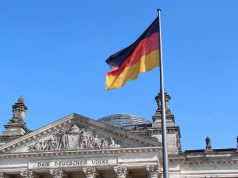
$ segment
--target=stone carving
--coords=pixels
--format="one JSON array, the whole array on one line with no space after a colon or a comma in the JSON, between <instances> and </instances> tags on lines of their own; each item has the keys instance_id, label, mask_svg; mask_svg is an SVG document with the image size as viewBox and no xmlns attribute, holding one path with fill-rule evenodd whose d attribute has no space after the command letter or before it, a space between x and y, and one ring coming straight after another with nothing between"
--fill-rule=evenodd
<instances>
[{"instance_id":1,"label":"stone carving","mask_svg":"<svg viewBox=\"0 0 238 178\"><path fill-rule=\"evenodd\" d=\"M0 172L0 178L9 178L9 176L5 173L4 172Z\"/></svg>"},{"instance_id":2,"label":"stone carving","mask_svg":"<svg viewBox=\"0 0 238 178\"><path fill-rule=\"evenodd\" d=\"M11 121L9 122L19 123L23 123L21 122L25 123L25 112L27 111L27 107L24 102L24 99L22 97L22 96L17 100L19 101L12 106L13 117Z\"/></svg>"},{"instance_id":3,"label":"stone carving","mask_svg":"<svg viewBox=\"0 0 238 178\"><path fill-rule=\"evenodd\" d=\"M86 177L87 178L95 178L97 174L97 172L96 168L83 168L83 171Z\"/></svg>"},{"instance_id":4,"label":"stone carving","mask_svg":"<svg viewBox=\"0 0 238 178\"><path fill-rule=\"evenodd\" d=\"M159 166L157 165L148 165L146 166L146 170L148 173L148 178L158 178L159 172Z\"/></svg>"},{"instance_id":5,"label":"stone carving","mask_svg":"<svg viewBox=\"0 0 238 178\"><path fill-rule=\"evenodd\" d=\"M125 166L116 166L115 168L114 166L114 171L116 175L116 178L126 178L127 173L128 175L127 167Z\"/></svg>"},{"instance_id":6,"label":"stone carving","mask_svg":"<svg viewBox=\"0 0 238 178\"><path fill-rule=\"evenodd\" d=\"M4 172L0 172L0 178L4 178L5 177L5 173Z\"/></svg>"},{"instance_id":7,"label":"stone carving","mask_svg":"<svg viewBox=\"0 0 238 178\"><path fill-rule=\"evenodd\" d=\"M60 131L55 133L49 138L40 140L40 141L32 145L28 146L28 150L31 151L49 151L53 150L82 149L91 149L112 148L116 148L121 146L117 144L116 144L114 139L110 137L105 138L103 137L99 137L99 135L93 133L84 128L80 128L76 125L75 124L72 126L68 128L70 129L65 129L65 131Z\"/></svg>"},{"instance_id":8,"label":"stone carving","mask_svg":"<svg viewBox=\"0 0 238 178\"><path fill-rule=\"evenodd\" d=\"M61 169L50 169L49 171L53 178L60 178L67 177L67 174Z\"/></svg>"},{"instance_id":9,"label":"stone carving","mask_svg":"<svg viewBox=\"0 0 238 178\"><path fill-rule=\"evenodd\" d=\"M181 143L180 139L178 139L177 142L177 147L179 152L182 152Z\"/></svg>"},{"instance_id":10,"label":"stone carving","mask_svg":"<svg viewBox=\"0 0 238 178\"><path fill-rule=\"evenodd\" d=\"M166 93L165 94L165 112L169 114L170 112L171 114L170 107L170 101L171 97ZM160 113L162 112L162 106L161 97L161 93L157 93L159 94L155 97L156 103L157 101L157 105L158 107L157 112Z\"/></svg>"},{"instance_id":11,"label":"stone carving","mask_svg":"<svg viewBox=\"0 0 238 178\"><path fill-rule=\"evenodd\" d=\"M206 144L206 148L207 150L211 150L212 148L211 143L211 139L208 137L207 136L205 140Z\"/></svg>"},{"instance_id":12,"label":"stone carving","mask_svg":"<svg viewBox=\"0 0 238 178\"><path fill-rule=\"evenodd\" d=\"M24 178L36 178L40 177L38 176L31 170L27 170L29 169L26 170L22 172L20 172L21 177Z\"/></svg>"}]
</instances>

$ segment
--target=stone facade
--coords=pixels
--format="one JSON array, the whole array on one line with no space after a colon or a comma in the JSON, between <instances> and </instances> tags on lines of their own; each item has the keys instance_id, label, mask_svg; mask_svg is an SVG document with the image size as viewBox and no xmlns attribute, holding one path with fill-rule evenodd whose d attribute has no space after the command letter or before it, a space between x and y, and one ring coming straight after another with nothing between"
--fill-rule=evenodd
<instances>
[{"instance_id":1,"label":"stone facade","mask_svg":"<svg viewBox=\"0 0 238 178\"><path fill-rule=\"evenodd\" d=\"M155 98L158 105L152 124L145 122L132 127L125 127L117 128L102 121L98 121L76 114L72 114L37 130L31 132L27 129L25 121L25 114L27 108L22 97L18 101L13 107L13 116L5 127L5 131L0 136L0 178L59 178L67 178L65 177L77 178L159 178L163 176L161 138L161 112L160 99L159 94ZM179 127L175 125L175 120L169 106L170 96L166 93L166 113L168 140L169 166L169 174L171 178L214 177L238 177L238 153L237 148L229 149L213 149L210 138L206 138L205 150L195 150L181 151L180 132Z\"/></svg>"}]
</instances>

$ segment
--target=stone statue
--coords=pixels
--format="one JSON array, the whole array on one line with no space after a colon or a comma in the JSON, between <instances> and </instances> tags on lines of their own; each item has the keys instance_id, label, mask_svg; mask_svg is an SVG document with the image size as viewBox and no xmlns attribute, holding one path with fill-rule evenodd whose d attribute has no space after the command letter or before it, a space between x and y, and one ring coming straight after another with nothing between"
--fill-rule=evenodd
<instances>
[{"instance_id":1,"label":"stone statue","mask_svg":"<svg viewBox=\"0 0 238 178\"><path fill-rule=\"evenodd\" d=\"M170 109L170 105L169 105L171 97L166 93L165 94L165 112L167 113L171 113ZM159 113L163 112L162 111L161 96L161 95L159 92L158 94L155 98L155 99L157 103L158 108L157 111Z\"/></svg>"},{"instance_id":2,"label":"stone statue","mask_svg":"<svg viewBox=\"0 0 238 178\"><path fill-rule=\"evenodd\" d=\"M206 149L208 150L212 149L211 143L211 139L208 137L207 136L205 140L206 142Z\"/></svg>"}]
</instances>

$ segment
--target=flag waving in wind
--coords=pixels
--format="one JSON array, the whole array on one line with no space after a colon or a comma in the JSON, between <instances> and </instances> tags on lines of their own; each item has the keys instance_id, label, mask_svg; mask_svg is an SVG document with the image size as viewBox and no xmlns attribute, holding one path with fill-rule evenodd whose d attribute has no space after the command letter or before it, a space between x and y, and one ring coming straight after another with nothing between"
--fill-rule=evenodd
<instances>
[{"instance_id":1,"label":"flag waving in wind","mask_svg":"<svg viewBox=\"0 0 238 178\"><path fill-rule=\"evenodd\" d=\"M111 67L112 71L106 73L106 89L108 90L122 87L127 81L136 79L140 72L146 72L160 65L159 58L160 47L159 40L159 20L157 17L154 21L138 39L132 44L126 48L110 56L106 61L110 67Z\"/></svg>"}]
</instances>

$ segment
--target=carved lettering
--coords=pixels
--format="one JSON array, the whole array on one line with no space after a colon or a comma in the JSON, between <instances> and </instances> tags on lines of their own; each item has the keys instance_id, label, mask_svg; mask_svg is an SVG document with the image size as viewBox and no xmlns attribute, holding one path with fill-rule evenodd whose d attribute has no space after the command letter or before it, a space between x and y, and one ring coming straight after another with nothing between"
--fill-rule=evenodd
<instances>
[{"instance_id":1,"label":"carved lettering","mask_svg":"<svg viewBox=\"0 0 238 178\"><path fill-rule=\"evenodd\" d=\"M109 164L109 160L92 160L92 164L98 165L98 164L102 165L103 164L104 165Z\"/></svg>"},{"instance_id":2,"label":"carved lettering","mask_svg":"<svg viewBox=\"0 0 238 178\"><path fill-rule=\"evenodd\" d=\"M81 160L79 161L62 161L54 162L54 166L57 166L55 167L60 166L78 166L76 165L82 166L86 164L87 163L86 160Z\"/></svg>"},{"instance_id":3,"label":"carved lettering","mask_svg":"<svg viewBox=\"0 0 238 178\"><path fill-rule=\"evenodd\" d=\"M46 167L50 166L50 163L48 162L43 162L45 163L41 162L39 164L38 162L38 167Z\"/></svg>"},{"instance_id":4,"label":"carved lettering","mask_svg":"<svg viewBox=\"0 0 238 178\"><path fill-rule=\"evenodd\" d=\"M92 166L111 165L115 165L117 164L117 160L116 158L112 158L110 159L69 159L60 161L44 162L43 161L39 162L30 162L29 165L29 169L40 168L50 168L67 167L75 167Z\"/></svg>"}]
</instances>

